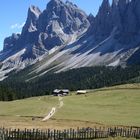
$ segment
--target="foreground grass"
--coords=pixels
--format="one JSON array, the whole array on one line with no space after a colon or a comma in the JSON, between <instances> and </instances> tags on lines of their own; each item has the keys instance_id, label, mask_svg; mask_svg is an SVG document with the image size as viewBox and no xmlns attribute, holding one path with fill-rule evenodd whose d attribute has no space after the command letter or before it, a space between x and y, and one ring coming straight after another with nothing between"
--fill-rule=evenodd
<instances>
[{"instance_id":1,"label":"foreground grass","mask_svg":"<svg viewBox=\"0 0 140 140\"><path fill-rule=\"evenodd\" d=\"M140 104L140 92L139 85L123 85L123 86L107 88L99 90L95 90L91 91L86 95L74 95L63 98L64 105L62 108L58 109L56 113L50 120L46 122L42 122L40 117L32 121L32 116L44 117L50 111L52 107L56 107L59 103L58 101L58 97L47 96L45 97L38 97L22 100L10 102L0 102L0 126L10 127L15 128L37 128L44 129L48 128L52 129L56 128L57 129L62 129L82 127L106 126L122 125L125 126L140 126L140 110L139 112Z\"/></svg>"}]
</instances>

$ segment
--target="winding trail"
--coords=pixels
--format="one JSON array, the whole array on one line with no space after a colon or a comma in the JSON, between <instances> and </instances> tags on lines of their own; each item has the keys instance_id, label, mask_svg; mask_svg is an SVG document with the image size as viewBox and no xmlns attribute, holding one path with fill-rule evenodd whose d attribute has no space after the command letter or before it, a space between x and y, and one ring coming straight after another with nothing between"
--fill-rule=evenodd
<instances>
[{"instance_id":1,"label":"winding trail","mask_svg":"<svg viewBox=\"0 0 140 140\"><path fill-rule=\"evenodd\" d=\"M63 101L63 97L59 96L58 95L59 105L58 107L53 107L47 116L42 119L42 121L46 121L50 119L56 112L58 109L62 108L64 104Z\"/></svg>"},{"instance_id":2,"label":"winding trail","mask_svg":"<svg viewBox=\"0 0 140 140\"><path fill-rule=\"evenodd\" d=\"M42 121L46 121L50 119L55 113L56 112L56 108L54 107L53 107L50 113L44 118L43 119Z\"/></svg>"},{"instance_id":3,"label":"winding trail","mask_svg":"<svg viewBox=\"0 0 140 140\"><path fill-rule=\"evenodd\" d=\"M63 97L59 96L58 95L59 99L59 108L58 106L59 109L63 107L64 103L63 102Z\"/></svg>"}]
</instances>

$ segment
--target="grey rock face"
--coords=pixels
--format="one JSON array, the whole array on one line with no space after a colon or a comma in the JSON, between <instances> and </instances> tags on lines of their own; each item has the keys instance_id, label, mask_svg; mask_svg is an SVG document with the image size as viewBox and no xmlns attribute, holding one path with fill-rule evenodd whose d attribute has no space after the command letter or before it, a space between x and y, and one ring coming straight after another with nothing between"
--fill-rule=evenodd
<instances>
[{"instance_id":1,"label":"grey rock face","mask_svg":"<svg viewBox=\"0 0 140 140\"><path fill-rule=\"evenodd\" d=\"M103 64L108 66L110 62L114 67L114 63L116 65L129 62L129 57L130 59L132 54L134 58L139 58L134 56L139 56L139 51L136 50L140 47L139 45L140 43L140 28L139 24L140 8L140 1L138 0L113 0L113 1L112 5L110 5L108 0L103 0L103 2L100 8L98 13L94 19L90 18L90 21L91 25L85 36L85 40L92 38L92 41L88 42L83 46L74 52L74 54L78 53L82 53L81 54L85 52L85 48L89 50L90 52L90 49L95 48L89 54L93 55L93 56L98 53L103 57L107 57L105 56L109 55L109 57L105 59L99 58L102 60L97 59L98 63L96 62L94 57L93 63L92 65L96 64L97 65ZM135 59L131 59L131 64L136 62ZM113 54L114 52L115 56L114 58ZM137 53L134 52L137 51Z\"/></svg>"},{"instance_id":2,"label":"grey rock face","mask_svg":"<svg viewBox=\"0 0 140 140\"><path fill-rule=\"evenodd\" d=\"M47 34L48 38L47 38L43 41L45 46L48 50L54 47L55 46L59 46L68 42L69 35L71 35L77 32L82 32L89 27L90 24L87 18L87 15L75 5L68 1L67 0L65 4L63 1L59 0L51 0L48 4L46 8L40 16L38 22L38 31L42 33L43 32Z\"/></svg>"},{"instance_id":3,"label":"grey rock face","mask_svg":"<svg viewBox=\"0 0 140 140\"><path fill-rule=\"evenodd\" d=\"M136 6L136 2L135 0L129 1L131 0L126 0L124 1L120 0L118 6L120 18L120 26L118 27L119 33L119 39L121 42L122 43L129 44L133 42L134 40L135 42L135 37L138 36L140 28L139 26L138 15L140 15L140 13L137 11L135 6ZM137 4L137 6L140 2L140 0ZM122 6L123 4L123 8Z\"/></svg>"},{"instance_id":4,"label":"grey rock face","mask_svg":"<svg viewBox=\"0 0 140 140\"><path fill-rule=\"evenodd\" d=\"M35 6L30 6L28 10L28 12L27 19L23 28L20 37L18 34L18 38L15 38L15 35L11 37L6 38L5 41L4 46L4 50L14 47L14 50L19 50L25 48L26 48L26 50L23 58L32 58L36 58L40 55L44 54L49 50L53 48L53 47L60 46L69 42L73 34L79 34L81 33L88 28L90 24L87 18L87 15L75 5L68 1L64 2L60 0L51 0L47 5L46 9L42 12L41 12L39 8ZM33 50L37 50L38 51L33 51Z\"/></svg>"},{"instance_id":5,"label":"grey rock face","mask_svg":"<svg viewBox=\"0 0 140 140\"><path fill-rule=\"evenodd\" d=\"M90 13L88 17L88 19L91 25L92 23L93 25L95 18L91 13Z\"/></svg>"},{"instance_id":6,"label":"grey rock face","mask_svg":"<svg viewBox=\"0 0 140 140\"><path fill-rule=\"evenodd\" d=\"M132 2L134 6L134 9L136 16L138 20L139 25L140 23L140 1L139 0L136 0L132 1Z\"/></svg>"},{"instance_id":7,"label":"grey rock face","mask_svg":"<svg viewBox=\"0 0 140 140\"><path fill-rule=\"evenodd\" d=\"M96 17L95 16L95 20L92 26L93 26L93 33L95 38L100 41L104 39L108 36L109 36L113 28L112 26L111 15L111 7L109 3L109 0L103 0L103 2Z\"/></svg>"},{"instance_id":8,"label":"grey rock face","mask_svg":"<svg viewBox=\"0 0 140 140\"><path fill-rule=\"evenodd\" d=\"M43 32L51 32L51 30L53 30L52 26L53 22L58 22L58 27L62 28L63 32L69 34L73 33L75 31L80 30L89 26L89 21L87 19L87 15L75 5L68 1L67 0L65 4L62 0L51 0L48 4L46 8L40 16L38 23L38 29Z\"/></svg>"},{"instance_id":9,"label":"grey rock face","mask_svg":"<svg viewBox=\"0 0 140 140\"><path fill-rule=\"evenodd\" d=\"M39 16L41 13L40 9L39 8L34 6L30 6L28 10L28 16L25 24L22 31L22 34L25 34L27 32L33 32L37 30L36 23L37 25L37 21L39 17Z\"/></svg>"},{"instance_id":10,"label":"grey rock face","mask_svg":"<svg viewBox=\"0 0 140 140\"><path fill-rule=\"evenodd\" d=\"M139 11L140 5L140 1L136 0L113 0L113 1L112 5L110 5L108 0L103 0L103 2L96 17L95 17L94 21L91 26L92 30L92 33L97 40L101 41L105 39L107 37L116 29L116 38L122 42L120 43L130 43L133 39L134 35L138 34L139 30L139 21L140 9ZM90 31L91 33L91 30Z\"/></svg>"},{"instance_id":11,"label":"grey rock face","mask_svg":"<svg viewBox=\"0 0 140 140\"><path fill-rule=\"evenodd\" d=\"M18 43L21 47L22 44L23 47L28 44L33 44L37 39L37 34L38 36L37 29L37 22L39 18L39 16L41 13L41 12L38 7L32 6L30 6L28 10L28 12L27 19L23 28L21 34L20 42Z\"/></svg>"},{"instance_id":12,"label":"grey rock face","mask_svg":"<svg viewBox=\"0 0 140 140\"><path fill-rule=\"evenodd\" d=\"M38 8L34 6L30 6L30 8L28 10L28 14L26 22L22 30L21 35L19 34L14 34L11 36L5 39L4 43L4 47L3 51L8 50L6 49L11 49L15 51L17 50L18 51L23 48L28 44L33 44L37 38L37 29L36 27L37 21L41 12Z\"/></svg>"},{"instance_id":13,"label":"grey rock face","mask_svg":"<svg viewBox=\"0 0 140 140\"><path fill-rule=\"evenodd\" d=\"M15 47L18 40L19 40L20 34L12 34L12 36L5 38L4 42L4 46L3 51L7 51L11 49L15 49L13 48Z\"/></svg>"},{"instance_id":14,"label":"grey rock face","mask_svg":"<svg viewBox=\"0 0 140 140\"><path fill-rule=\"evenodd\" d=\"M4 44L4 48L2 52L0 52L0 59L3 63L1 64L3 64L0 70L2 73L7 74L7 72L9 72L14 69L22 69L31 64L36 62L36 61L41 59L40 57L45 54L48 55L53 52L58 48L65 47L67 44L72 42L86 31L90 25L90 21L89 23L88 18L84 11L80 10L77 6L72 3L68 1L64 2L61 0L50 0L46 8L42 13L39 8L35 6L30 6L28 10L28 12L27 19L20 35L13 34L13 35L5 39ZM9 71L3 71L7 69Z\"/></svg>"}]
</instances>

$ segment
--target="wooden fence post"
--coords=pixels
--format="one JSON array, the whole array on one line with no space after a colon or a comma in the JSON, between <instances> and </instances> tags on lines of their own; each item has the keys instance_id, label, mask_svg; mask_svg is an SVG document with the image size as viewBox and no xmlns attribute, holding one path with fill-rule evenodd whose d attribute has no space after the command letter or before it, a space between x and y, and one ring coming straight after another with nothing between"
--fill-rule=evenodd
<instances>
[{"instance_id":1,"label":"wooden fence post","mask_svg":"<svg viewBox=\"0 0 140 140\"><path fill-rule=\"evenodd\" d=\"M51 130L49 129L45 131L37 129L30 130L28 129L24 129L24 131L23 131L19 129L8 129L0 128L0 140L65 140L63 139L72 140L93 139L97 139L97 138L101 139L102 138L115 137L119 136L123 137L130 138L130 137L139 139L140 137L140 128L120 128L116 127L112 128L108 128L106 129L105 127L101 128L101 127L97 129L96 127L92 129L90 128L83 128L81 129L77 128L76 130L71 128L72 129L62 130L63 131L57 130Z\"/></svg>"}]
</instances>

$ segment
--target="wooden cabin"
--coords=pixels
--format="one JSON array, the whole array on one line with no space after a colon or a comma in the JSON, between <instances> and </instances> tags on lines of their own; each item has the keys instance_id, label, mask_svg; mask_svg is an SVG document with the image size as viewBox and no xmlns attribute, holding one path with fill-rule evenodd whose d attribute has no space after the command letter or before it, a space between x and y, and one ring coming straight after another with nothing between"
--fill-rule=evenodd
<instances>
[{"instance_id":1,"label":"wooden cabin","mask_svg":"<svg viewBox=\"0 0 140 140\"><path fill-rule=\"evenodd\" d=\"M70 91L67 89L55 89L52 94L55 96L67 96L68 95Z\"/></svg>"}]
</instances>

